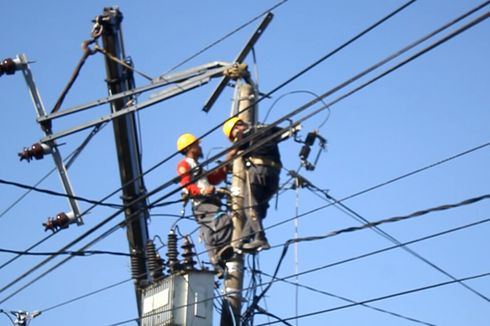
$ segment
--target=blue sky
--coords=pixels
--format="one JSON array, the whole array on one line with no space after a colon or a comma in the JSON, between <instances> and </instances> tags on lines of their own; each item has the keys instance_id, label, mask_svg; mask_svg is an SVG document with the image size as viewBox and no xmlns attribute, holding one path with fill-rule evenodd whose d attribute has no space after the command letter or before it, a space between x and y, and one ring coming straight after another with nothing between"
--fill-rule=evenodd
<instances>
[{"instance_id":1,"label":"blue sky","mask_svg":"<svg viewBox=\"0 0 490 326\"><path fill-rule=\"evenodd\" d=\"M306 214L297 220L298 237L319 236L360 224L352 216L352 212L371 222L489 194L489 126L490 22L486 20L334 105L304 123L301 138L316 128L329 142L315 170L300 172L316 186L342 202L351 214L332 206L304 214L327 204L323 196L304 187L296 191L286 187L270 208L266 222L268 238L274 248L259 255L262 281L267 283L277 264L285 242L295 236L295 215ZM487 325L489 301L456 283L368 303L384 312L360 305L342 309L335 309L353 302L361 302L451 281L440 269L458 279L490 273L490 264L487 255L489 226L488 222L409 245L426 262L400 248L343 263L339 262L395 245L372 230L355 231L297 245L297 256L291 246L278 273L279 278L302 273L286 280L300 283L301 288L282 281L274 283L260 306L283 319L331 309L336 310L298 319L297 325L410 325L418 323L386 312L387 311L434 325ZM136 69L153 77L161 75L280 1L174 1L90 1L0 2L5 9L0 25L0 55L1 59L25 53L32 62L31 69L46 108L50 112L82 54L80 44L89 37L93 19L106 6L118 5L124 16L123 29L126 53L133 59ZM261 91L266 94L406 2L402 1L288 1L274 10L275 17L255 47L255 61L250 55L246 61ZM131 281L58 308L54 306L130 278L130 267L128 257L100 255L73 259L5 301L6 297L65 257L58 258L0 294L1 310L46 310L30 325L109 325L138 317ZM385 23L282 88L259 104L259 118L263 118L277 99L266 122L272 122L314 98L311 93L322 94L478 5L481 1L418 1ZM227 88L208 115L200 110L217 83L215 79L207 85L139 112L139 121L144 171L175 152L175 139L185 131L201 135L228 117L234 90ZM0 179L32 186L55 167L50 156L40 161L19 162L17 153L42 137L22 74L0 77L2 145ZM26 190L0 183L0 249L24 250L47 236L41 225L47 218L68 209L67 199L34 192L9 209ZM100 199L120 187L112 128L109 124L96 135L68 171L75 193L84 198ZM405 221L381 225L380 229L403 243L490 218L488 199L473 204L436 212ZM61 109L85 103L107 95L103 59L100 54L89 57ZM256 21L174 70L179 71L213 61L232 61L259 23ZM98 207L84 217L85 224L59 232L34 250L46 252L56 251L114 212L114 208ZM327 104L488 10L485 9L324 100ZM179 204L151 210L150 236L165 239L175 219L161 214L181 214ZM0 288L5 286L44 258L25 256L0 269ZM107 105L55 121L53 130L60 131L109 113ZM150 191L175 176L176 157L147 175L145 184ZM127 252L126 232L122 228L91 248L97 250ZM290 140L280 145L285 169L298 169L301 144ZM202 141L206 156L229 145L219 129ZM65 159L89 134L85 131L60 139L60 151ZM490 278L482 277L466 281L467 285L486 298L490 297ZM38 187L62 192L59 178L53 173ZM193 221L180 221L179 231L190 234L197 226ZM255 325L275 321L257 314ZM119 217L80 246L123 219ZM11 254L0 253L0 265L12 258ZM147 85L146 79L136 76L137 86ZM0 314L0 324L8 325L8 318ZM109 202L120 203L119 193ZM219 315L215 313L214 324L219 325ZM199 253L203 251L194 232ZM298 119L317 107L293 118ZM81 202L82 211L90 206ZM282 181L289 179L283 170Z\"/></svg>"}]
</instances>

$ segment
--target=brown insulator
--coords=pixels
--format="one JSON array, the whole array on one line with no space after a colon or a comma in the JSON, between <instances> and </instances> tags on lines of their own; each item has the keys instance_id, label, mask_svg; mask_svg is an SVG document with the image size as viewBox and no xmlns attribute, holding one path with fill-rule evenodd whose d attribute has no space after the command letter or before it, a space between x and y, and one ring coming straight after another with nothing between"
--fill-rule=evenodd
<instances>
[{"instance_id":1,"label":"brown insulator","mask_svg":"<svg viewBox=\"0 0 490 326\"><path fill-rule=\"evenodd\" d=\"M2 76L5 72L5 74L10 75L14 74L16 70L16 65L13 59L9 58L5 59L0 63L0 76Z\"/></svg>"},{"instance_id":2,"label":"brown insulator","mask_svg":"<svg viewBox=\"0 0 490 326\"><path fill-rule=\"evenodd\" d=\"M62 212L58 214L53 218L48 218L47 222L42 224L44 225L45 231L50 230L53 232L58 232L59 230L68 228L70 223L70 219L66 213Z\"/></svg>"},{"instance_id":3,"label":"brown insulator","mask_svg":"<svg viewBox=\"0 0 490 326\"><path fill-rule=\"evenodd\" d=\"M48 145L39 143L35 143L29 148L24 148L18 155L20 159L20 161L25 160L29 163L34 157L37 161L43 158L45 154L50 152L50 149Z\"/></svg>"}]
</instances>

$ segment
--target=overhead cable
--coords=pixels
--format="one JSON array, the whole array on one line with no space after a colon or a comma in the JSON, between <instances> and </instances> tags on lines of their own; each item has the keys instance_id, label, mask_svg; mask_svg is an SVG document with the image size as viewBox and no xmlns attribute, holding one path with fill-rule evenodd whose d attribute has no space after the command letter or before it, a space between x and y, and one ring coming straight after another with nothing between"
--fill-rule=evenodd
<instances>
[{"instance_id":1,"label":"overhead cable","mask_svg":"<svg viewBox=\"0 0 490 326\"><path fill-rule=\"evenodd\" d=\"M52 306L40 310L43 314L51 310L53 310L69 304L80 300L94 295L99 293L113 288L126 283L130 282L133 278L129 278L112 284L108 286L106 286L102 288L85 294L74 298Z\"/></svg>"},{"instance_id":2,"label":"overhead cable","mask_svg":"<svg viewBox=\"0 0 490 326\"><path fill-rule=\"evenodd\" d=\"M490 222L490 218L486 218L472 223L449 229L412 240L405 242L400 245L395 245L376 250L363 254L324 265L294 274L288 276L280 277L274 277L265 273L261 271L260 273L270 277L275 280L280 281L290 279L295 277L312 273L332 267L341 265L372 256L376 255L392 250L405 246L424 241L459 231L472 227L478 226L482 224Z\"/></svg>"},{"instance_id":3,"label":"overhead cable","mask_svg":"<svg viewBox=\"0 0 490 326\"><path fill-rule=\"evenodd\" d=\"M462 201L456 204L444 205L428 209L421 210L408 215L392 217L372 222L367 223L363 225L350 227L330 232L324 235L299 238L288 239L283 246L283 250L281 254L273 275L274 279L276 277L279 271L290 245L299 242L303 242L316 241L339 235L344 233L348 233L375 227L382 224L397 222L424 215L431 212L454 208L475 203L482 200L490 198L490 194L487 194ZM259 296L255 297L253 302L244 314L244 322L253 314L255 307L272 285L272 283L270 283ZM461 282L458 280L453 280L453 282Z\"/></svg>"},{"instance_id":4,"label":"overhead cable","mask_svg":"<svg viewBox=\"0 0 490 326\"><path fill-rule=\"evenodd\" d=\"M284 277L280 277L273 278L273 282L280 281L297 285L295 283L287 280L298 276L314 272L356 260L401 247L398 245L393 246L378 250L359 256L347 259L339 262L333 263ZM131 281L132 277L109 285L102 288L68 300L40 310L44 313L51 310L56 309L107 290ZM416 239L404 243L401 245L407 245L423 241L475 226L490 222L490 218L488 218L468 224ZM366 304L359 304L367 307L373 309L390 314L397 315L398 314ZM353 303L358 303L346 298L320 291L320 293L333 296L346 301L350 301ZM259 267L255 272L272 278L272 276L262 271ZM302 285L298 285L310 290L319 292L318 290ZM255 287L264 285L262 283L255 286ZM216 297L220 297L218 294ZM425 323L422 320L421 323ZM413 318L407 317L409 319Z\"/></svg>"},{"instance_id":5,"label":"overhead cable","mask_svg":"<svg viewBox=\"0 0 490 326\"><path fill-rule=\"evenodd\" d=\"M351 258L312 269L295 274L283 277L274 277L262 271L259 271L260 274L270 277L272 281L254 285L253 287L260 287L264 285L293 278L299 275L303 275L321 270L363 258L401 247L398 244L393 246L389 247ZM490 218L480 220L475 222L450 229L433 234L420 238L405 242L403 245L407 245L441 236L468 228L480 225L484 223L490 223ZM126 282L128 282L132 279L127 279L127 280L116 283L95 291L93 292L97 293ZM112 325L121 325L140 320L138 318L132 319L117 323L111 324ZM65 303L54 306L56 307L78 300L76 298L70 300ZM358 305L366 306L369 303L363 302L354 302ZM223 297L223 294L215 295L215 299ZM43 313L48 309L42 309ZM90 296L89 294L80 297ZM251 287L245 290L252 289ZM378 310L379 308L372 307Z\"/></svg>"},{"instance_id":6,"label":"overhead cable","mask_svg":"<svg viewBox=\"0 0 490 326\"><path fill-rule=\"evenodd\" d=\"M477 279L490 276L490 272L484 273L454 280L438 283L422 287L412 289L387 295L375 298L365 300L355 303L322 310L301 315L301 316L287 318L283 319L287 321L291 320L304 318L327 313L353 307L378 301L381 301L405 295L436 288L456 283L457 282L463 282ZM270 322L268 323L257 324L256 326L262 326L276 324L279 322Z\"/></svg>"},{"instance_id":7,"label":"overhead cable","mask_svg":"<svg viewBox=\"0 0 490 326\"><path fill-rule=\"evenodd\" d=\"M32 245L24 251L29 251L33 249L47 240L53 236L54 236L54 233L52 233L45 237L39 241ZM14 261L20 257L22 255L17 255L1 265L0 266L0 270Z\"/></svg>"},{"instance_id":8,"label":"overhead cable","mask_svg":"<svg viewBox=\"0 0 490 326\"><path fill-rule=\"evenodd\" d=\"M190 61L211 48L216 45L220 43L226 39L259 19L268 13L282 5L289 0L283 0L271 7L255 17L251 19L237 28L200 50L193 55L187 58L176 65L166 72L164 75L169 73L184 65L186 63Z\"/></svg>"},{"instance_id":9,"label":"overhead cable","mask_svg":"<svg viewBox=\"0 0 490 326\"><path fill-rule=\"evenodd\" d=\"M360 191L353 194L345 197L336 202L344 202L351 199L383 187L406 178L411 176L422 172L453 160L462 157L478 150L480 150L490 146L490 141L472 148L436 162L415 170L402 175L384 182ZM332 202L327 204L306 212L299 215L300 216L308 215L331 206L333 206ZM290 222L297 217L293 217L282 221L268 227L266 229L274 228L286 223Z\"/></svg>"},{"instance_id":10,"label":"overhead cable","mask_svg":"<svg viewBox=\"0 0 490 326\"><path fill-rule=\"evenodd\" d=\"M105 203L100 201L88 199L83 197L76 196L72 196L64 193L58 192L52 190L39 188L12 181L5 180L0 178L0 184L3 184L13 186L24 189L28 189L28 190L46 194L54 196L70 198L71 199L75 199L79 201L95 204L98 206L104 206L114 208L121 208L125 206L118 204Z\"/></svg>"},{"instance_id":11,"label":"overhead cable","mask_svg":"<svg viewBox=\"0 0 490 326\"><path fill-rule=\"evenodd\" d=\"M490 13L486 13L447 36L412 56L388 70L373 79L341 97L334 102L335 103L349 96L377 80L385 76L409 62L410 62L421 55L438 46L471 27L481 22L489 17ZM273 125L277 125L279 123L304 110L319 101L317 99L306 104L275 122ZM357 79L361 77L358 74L357 76L329 91L325 93L321 96L322 98L327 96ZM141 198L135 200L142 200L155 193L169 186L172 182L168 182L157 188L153 192L147 194ZM309 118L325 109L324 107L311 113L299 121L303 121ZM174 191L160 198L155 202L157 203L178 191ZM220 127L219 125L201 137L203 137ZM178 153L174 153L173 155L158 164L162 164ZM264 139L264 141L261 145L269 140L271 139ZM490 1L486 1L484 5L487 5ZM216 157L218 157L224 154L222 153ZM278 135L272 135L271 138L276 136ZM376 67L382 65L379 63ZM157 165L152 168L155 168L159 165ZM228 163L226 161L223 165ZM212 169L208 172L214 171ZM365 74L370 71L366 71ZM175 183L175 178L173 179Z\"/></svg>"},{"instance_id":12,"label":"overhead cable","mask_svg":"<svg viewBox=\"0 0 490 326\"><path fill-rule=\"evenodd\" d=\"M307 189L319 191L326 197L324 199L331 202L341 210L362 224L368 224L371 222L355 211L337 200L326 191L319 188L292 170L291 172L293 176L294 174ZM451 279L456 280L457 278L442 268L410 248L402 245L401 248L413 256L445 275ZM385 231L375 226L372 229L372 230L397 245L401 245L400 241ZM460 285L477 295L486 301L490 302L489 298L465 283L460 283ZM431 211L455 208L447 204L447 206L442 206L435 209L431 209ZM418 214L423 215L427 213L422 211Z\"/></svg>"},{"instance_id":13,"label":"overhead cable","mask_svg":"<svg viewBox=\"0 0 490 326\"><path fill-rule=\"evenodd\" d=\"M417 323L426 325L431 326L437 326L434 324L430 323L417 319L410 317L397 313L384 309L376 307L371 305L358 302L345 297L341 296L328 292L320 290L317 288L315 288L294 282L281 279L284 282L294 286L303 288L316 293L331 297L354 304L358 304L364 307L386 314L399 318ZM265 273L262 274L266 275Z\"/></svg>"},{"instance_id":14,"label":"overhead cable","mask_svg":"<svg viewBox=\"0 0 490 326\"><path fill-rule=\"evenodd\" d=\"M65 166L67 170L74 161L80 154L89 142L95 135L99 131L106 125L105 123L100 125L95 126L93 129L83 142L65 159L66 163ZM29 189L17 199L10 205L0 213L0 219L9 211L14 207L32 191L32 189ZM55 168L51 169L48 173L36 182L32 187L36 187L40 184L48 177L57 170L56 166Z\"/></svg>"},{"instance_id":15,"label":"overhead cable","mask_svg":"<svg viewBox=\"0 0 490 326\"><path fill-rule=\"evenodd\" d=\"M425 171L456 159L472 153L490 146L490 142L487 142L451 156L417 169L409 172L402 175L368 188L355 193L338 200L326 204L310 210L305 212L298 215L299 218L310 215L319 211L327 208L333 206L338 203L342 203L346 201L359 196L383 187L396 182L414 175ZM286 219L264 228L265 231L271 229L275 228L279 226L290 222L296 219L296 216ZM203 251L198 255L206 253L206 251ZM250 207L245 207L242 209L246 209Z\"/></svg>"},{"instance_id":16,"label":"overhead cable","mask_svg":"<svg viewBox=\"0 0 490 326\"><path fill-rule=\"evenodd\" d=\"M130 257L134 256L139 257L139 255L132 254L120 252L108 251L98 250L76 251L69 251L47 252L39 252L23 251L1 248L0 249L0 253L16 254L22 256L59 256L63 255L76 256L84 257L82 256L105 255L109 255Z\"/></svg>"}]
</instances>

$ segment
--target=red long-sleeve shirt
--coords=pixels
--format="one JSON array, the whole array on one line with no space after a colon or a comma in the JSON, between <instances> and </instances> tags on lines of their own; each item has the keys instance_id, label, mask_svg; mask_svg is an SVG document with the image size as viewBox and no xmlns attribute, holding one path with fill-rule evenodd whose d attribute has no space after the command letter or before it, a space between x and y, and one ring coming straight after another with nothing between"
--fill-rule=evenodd
<instances>
[{"instance_id":1,"label":"red long-sleeve shirt","mask_svg":"<svg viewBox=\"0 0 490 326\"><path fill-rule=\"evenodd\" d=\"M197 166L198 163L196 161L190 158L184 158L178 163L177 168L177 172L180 177L180 183L182 186L187 185L186 188L191 196L198 196L202 194L203 187L202 183L200 184L199 180L194 180L194 182L190 183L193 178L192 173L190 173L192 168L188 161L189 160L193 160ZM212 172L205 177L208 183L212 185L216 185L222 181L226 178L226 167L222 167Z\"/></svg>"}]
</instances>

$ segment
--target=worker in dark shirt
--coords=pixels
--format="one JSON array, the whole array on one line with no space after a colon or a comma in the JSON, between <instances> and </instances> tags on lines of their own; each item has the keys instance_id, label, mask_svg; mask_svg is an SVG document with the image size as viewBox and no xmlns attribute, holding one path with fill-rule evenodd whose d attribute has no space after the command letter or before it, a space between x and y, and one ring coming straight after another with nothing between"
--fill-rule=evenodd
<instances>
[{"instance_id":1,"label":"worker in dark shirt","mask_svg":"<svg viewBox=\"0 0 490 326\"><path fill-rule=\"evenodd\" d=\"M270 246L264 232L262 220L266 217L269 205L269 201L278 190L281 165L280 153L278 148L279 136L272 139L261 145L254 148L255 144L265 139L278 132L282 128L276 127L265 130L261 126L252 127L241 119L237 117L232 117L224 124L223 129L224 133L230 141L235 142L239 141L249 136L253 139L239 147L239 151L249 148L253 148L250 152L243 156L245 162L247 179L243 190L244 200L244 211L246 218L242 233L243 244L241 244L241 249L246 252L256 252L269 249Z\"/></svg>"}]
</instances>

